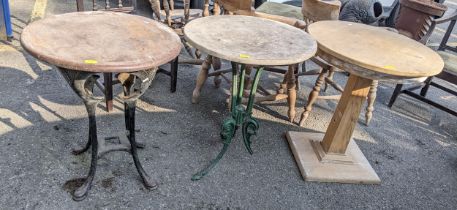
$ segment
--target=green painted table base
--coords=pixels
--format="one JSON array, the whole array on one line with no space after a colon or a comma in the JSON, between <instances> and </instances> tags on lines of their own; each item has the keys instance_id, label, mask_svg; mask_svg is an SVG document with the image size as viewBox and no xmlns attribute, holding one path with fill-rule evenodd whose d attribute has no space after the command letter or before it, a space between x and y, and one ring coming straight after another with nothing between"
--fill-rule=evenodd
<instances>
[{"instance_id":1,"label":"green painted table base","mask_svg":"<svg viewBox=\"0 0 457 210\"><path fill-rule=\"evenodd\" d=\"M256 134L259 127L258 121L252 117L252 111L255 95L263 67L257 68L254 81L251 87L248 103L246 107L242 104L246 66L241 64L241 72L239 73L238 63L232 62L232 79L231 102L231 116L224 120L220 135L224 145L222 149L219 153L216 158L213 159L207 167L192 176L193 181L199 180L209 172L220 161L227 150L238 128L242 127L242 132L244 144L249 153L252 154L251 143L251 136Z\"/></svg>"}]
</instances>

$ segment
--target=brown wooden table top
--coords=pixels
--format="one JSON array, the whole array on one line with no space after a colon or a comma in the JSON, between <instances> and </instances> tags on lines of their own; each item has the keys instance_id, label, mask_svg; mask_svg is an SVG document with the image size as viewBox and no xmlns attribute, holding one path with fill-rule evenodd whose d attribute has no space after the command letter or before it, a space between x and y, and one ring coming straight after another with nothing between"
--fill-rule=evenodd
<instances>
[{"instance_id":1,"label":"brown wooden table top","mask_svg":"<svg viewBox=\"0 0 457 210\"><path fill-rule=\"evenodd\" d=\"M441 72L444 66L443 60L436 52L422 44L407 37L394 32L389 31L383 28L365 25L356 23L340 21L320 21L310 25L308 28L309 33L315 38L318 43L319 51L322 51L345 62L359 66L370 72L365 72L373 77L381 74L380 79L387 79L391 76L395 78L415 78L432 76ZM343 69L363 77L364 72L354 72L350 69Z\"/></svg>"},{"instance_id":2,"label":"brown wooden table top","mask_svg":"<svg viewBox=\"0 0 457 210\"><path fill-rule=\"evenodd\" d=\"M184 35L186 39L191 45L204 52L219 58L239 63L245 64L269 66L276 65L289 65L303 62L313 56L317 49L317 45L310 35L304 31L288 25L278 22L256 17L236 15L223 15L221 16L212 16L196 19L186 24L184 31Z\"/></svg>"},{"instance_id":3,"label":"brown wooden table top","mask_svg":"<svg viewBox=\"0 0 457 210\"><path fill-rule=\"evenodd\" d=\"M150 69L166 63L178 56L182 47L179 36L165 25L153 20L139 16L112 12L78 12L52 16L29 24L23 31L21 37L21 43L24 49L37 58L56 66L74 70L97 72L130 72Z\"/></svg>"}]
</instances>

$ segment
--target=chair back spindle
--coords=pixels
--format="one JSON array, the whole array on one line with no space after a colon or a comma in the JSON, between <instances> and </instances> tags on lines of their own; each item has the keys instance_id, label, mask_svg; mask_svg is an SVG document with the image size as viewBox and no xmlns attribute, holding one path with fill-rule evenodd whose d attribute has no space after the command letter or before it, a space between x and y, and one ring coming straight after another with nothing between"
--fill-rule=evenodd
<instances>
[{"instance_id":1,"label":"chair back spindle","mask_svg":"<svg viewBox=\"0 0 457 210\"><path fill-rule=\"evenodd\" d=\"M95 11L111 11L116 12L133 13L135 12L136 2L138 0L131 0L131 5L126 5L128 6L124 6L125 0L117 0L117 4L116 5L116 0L113 0L113 8L110 0L102 0L100 4L98 0L92 0L92 10ZM84 4L84 0L76 0L77 10L78 11L85 11Z\"/></svg>"},{"instance_id":2,"label":"chair back spindle","mask_svg":"<svg viewBox=\"0 0 457 210\"><path fill-rule=\"evenodd\" d=\"M95 0L93 0L93 8L91 8L95 11L99 10L98 9L97 1Z\"/></svg>"},{"instance_id":3,"label":"chair back spindle","mask_svg":"<svg viewBox=\"0 0 457 210\"><path fill-rule=\"evenodd\" d=\"M105 9L108 10L110 9L110 1L109 0L105 0Z\"/></svg>"},{"instance_id":4,"label":"chair back spindle","mask_svg":"<svg viewBox=\"0 0 457 210\"><path fill-rule=\"evenodd\" d=\"M173 25L174 21L172 16L174 16L174 12L173 12L175 9L174 0L163 0L162 2L163 10L165 13L165 17L166 25L167 23L170 27ZM160 22L162 18L160 17L161 11L161 4L160 0L149 0L152 9L156 17ZM184 24L188 22L190 17L190 0L183 0L184 12L184 17L183 22ZM203 16L205 15L203 12ZM204 2L209 1L207 0ZM204 5L207 6L207 4Z\"/></svg>"}]
</instances>

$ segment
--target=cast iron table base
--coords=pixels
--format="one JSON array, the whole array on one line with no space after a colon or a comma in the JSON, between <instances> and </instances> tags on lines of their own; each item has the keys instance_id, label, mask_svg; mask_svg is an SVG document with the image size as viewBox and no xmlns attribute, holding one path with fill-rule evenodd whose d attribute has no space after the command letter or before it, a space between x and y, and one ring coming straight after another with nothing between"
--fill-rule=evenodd
<instances>
[{"instance_id":1,"label":"cast iron table base","mask_svg":"<svg viewBox=\"0 0 457 210\"><path fill-rule=\"evenodd\" d=\"M213 159L207 167L192 176L193 181L199 180L209 172L220 161L227 150L238 128L242 126L242 133L245 147L250 154L252 154L251 143L251 136L256 134L259 127L259 124L256 119L252 117L252 110L257 89L261 73L264 68L262 67L258 67L251 88L248 102L246 108L242 103L244 88L244 84L246 72L246 66L241 64L241 74L238 74L239 68L237 63L232 62L232 78L231 99L231 103L230 107L231 115L229 118L225 119L222 126L220 135L223 143L224 144L222 149L219 153L216 158Z\"/></svg>"},{"instance_id":2,"label":"cast iron table base","mask_svg":"<svg viewBox=\"0 0 457 210\"><path fill-rule=\"evenodd\" d=\"M74 150L73 154L78 155L88 151L91 147L91 164L89 172L82 186L76 189L73 194L73 199L77 201L84 200L88 194L95 176L98 158L110 152L117 151L126 151L131 153L134 163L145 187L150 190L154 189L158 186L144 170L139 160L136 148L143 147L143 145L138 145L135 138L135 119L136 101L147 89L150 85L157 71L157 68L150 70L131 73L121 73L118 77L124 89L124 109L126 130L126 134L130 144L108 144L102 139L97 139L97 131L95 110L98 104L105 99L101 97L94 96L93 89L99 76L95 73L71 70L59 68L60 72L78 96L82 98L86 107L89 119L89 138L84 148L78 150Z\"/></svg>"}]
</instances>

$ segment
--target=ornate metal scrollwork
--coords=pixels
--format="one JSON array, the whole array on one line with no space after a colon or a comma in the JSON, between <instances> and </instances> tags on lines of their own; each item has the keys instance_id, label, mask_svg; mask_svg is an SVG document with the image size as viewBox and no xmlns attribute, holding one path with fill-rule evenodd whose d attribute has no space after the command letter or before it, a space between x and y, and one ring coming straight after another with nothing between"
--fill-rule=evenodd
<instances>
[{"instance_id":1,"label":"ornate metal scrollwork","mask_svg":"<svg viewBox=\"0 0 457 210\"><path fill-rule=\"evenodd\" d=\"M231 108L231 115L229 118L225 119L222 125L222 130L220 135L224 145L222 149L217 156L217 157L212 160L208 166L193 176L191 180L199 180L204 176L218 163L225 153L231 143L236 131L240 127L242 127L242 132L244 144L249 153L252 154L251 143L251 137L256 134L259 127L258 121L252 117L252 110L256 91L263 68L258 68L251 89L247 106L246 107L242 104L242 100L244 91L244 81L246 69L244 65L241 68L241 74L238 76L238 65L232 62L232 85Z\"/></svg>"}]
</instances>

